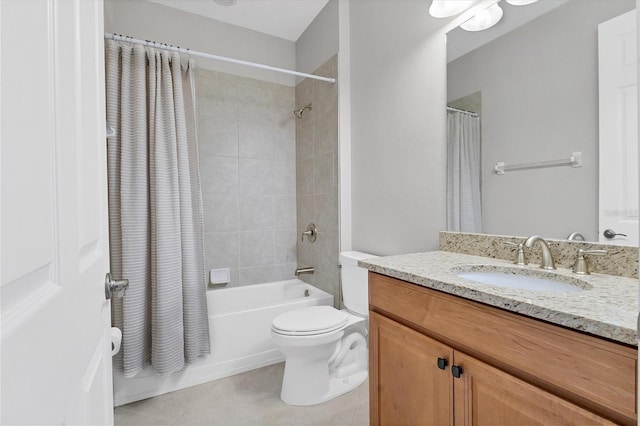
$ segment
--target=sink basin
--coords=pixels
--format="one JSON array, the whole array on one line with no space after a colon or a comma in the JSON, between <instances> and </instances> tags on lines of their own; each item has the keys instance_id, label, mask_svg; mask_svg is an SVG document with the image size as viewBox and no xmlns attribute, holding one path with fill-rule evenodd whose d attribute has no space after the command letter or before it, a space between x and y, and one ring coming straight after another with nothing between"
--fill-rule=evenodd
<instances>
[{"instance_id":1,"label":"sink basin","mask_svg":"<svg viewBox=\"0 0 640 426\"><path fill-rule=\"evenodd\" d=\"M591 285L587 282L579 279L555 274L549 272L507 267L501 267L490 265L468 265L465 267L457 267L452 270L458 277L472 281L507 288L551 292L580 292L591 289Z\"/></svg>"}]
</instances>

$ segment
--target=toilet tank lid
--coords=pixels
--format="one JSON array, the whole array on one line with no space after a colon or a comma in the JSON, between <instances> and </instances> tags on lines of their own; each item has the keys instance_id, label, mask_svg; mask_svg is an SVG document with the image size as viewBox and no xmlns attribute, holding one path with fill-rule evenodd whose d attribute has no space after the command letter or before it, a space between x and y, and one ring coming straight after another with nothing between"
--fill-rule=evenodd
<instances>
[{"instance_id":1,"label":"toilet tank lid","mask_svg":"<svg viewBox=\"0 0 640 426\"><path fill-rule=\"evenodd\" d=\"M378 256L366 253L355 251L340 252L339 258L340 264L347 264L356 265L359 260L374 258L378 257Z\"/></svg>"}]
</instances>

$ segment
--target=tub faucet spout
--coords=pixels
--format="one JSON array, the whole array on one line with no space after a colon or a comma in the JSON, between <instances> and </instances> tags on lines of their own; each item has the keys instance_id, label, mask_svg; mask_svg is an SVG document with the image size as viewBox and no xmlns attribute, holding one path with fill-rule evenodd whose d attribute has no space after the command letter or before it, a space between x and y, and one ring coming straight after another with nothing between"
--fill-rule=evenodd
<instances>
[{"instance_id":1,"label":"tub faucet spout","mask_svg":"<svg viewBox=\"0 0 640 426\"><path fill-rule=\"evenodd\" d=\"M541 248L542 258L542 262L540 267L544 269L551 270L556 269L553 257L548 245L548 244L542 237L534 235L535 236L531 236L525 240L524 245L529 248L533 247L533 246L537 241Z\"/></svg>"},{"instance_id":2,"label":"tub faucet spout","mask_svg":"<svg viewBox=\"0 0 640 426\"><path fill-rule=\"evenodd\" d=\"M314 268L312 267L305 267L301 268L297 268L295 271L295 276L299 276L300 274L309 273L314 273Z\"/></svg>"}]
</instances>

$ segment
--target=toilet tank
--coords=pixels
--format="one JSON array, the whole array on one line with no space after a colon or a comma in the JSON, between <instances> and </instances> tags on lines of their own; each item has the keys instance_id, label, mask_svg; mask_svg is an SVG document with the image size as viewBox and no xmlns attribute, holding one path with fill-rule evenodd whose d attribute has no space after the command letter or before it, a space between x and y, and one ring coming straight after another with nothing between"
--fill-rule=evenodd
<instances>
[{"instance_id":1,"label":"toilet tank","mask_svg":"<svg viewBox=\"0 0 640 426\"><path fill-rule=\"evenodd\" d=\"M341 281L343 302L345 307L349 310L357 314L364 316L368 316L368 270L357 266L358 260L368 259L378 257L371 254L354 251L340 252L339 258L341 267Z\"/></svg>"}]
</instances>

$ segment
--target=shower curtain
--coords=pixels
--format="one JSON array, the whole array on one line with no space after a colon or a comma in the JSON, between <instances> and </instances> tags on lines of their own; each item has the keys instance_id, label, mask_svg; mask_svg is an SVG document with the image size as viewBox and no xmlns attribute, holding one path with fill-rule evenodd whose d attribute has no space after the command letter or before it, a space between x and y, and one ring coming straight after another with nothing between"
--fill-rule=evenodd
<instances>
[{"instance_id":1,"label":"shower curtain","mask_svg":"<svg viewBox=\"0 0 640 426\"><path fill-rule=\"evenodd\" d=\"M129 279L129 287L123 299L112 299L112 324L123 331L122 348L114 363L127 377L134 376L150 363L159 374L168 374L182 369L185 365L210 352L206 297L206 275L204 267L203 218L194 111L194 87L191 61L183 67L178 53L108 40L106 44L107 122L115 128L116 136L109 139L107 151L108 165L109 221L111 271L117 279Z\"/></svg>"},{"instance_id":2,"label":"shower curtain","mask_svg":"<svg viewBox=\"0 0 640 426\"><path fill-rule=\"evenodd\" d=\"M447 227L449 231L471 232L478 233L482 232L481 198L480 167L480 121L478 117L465 112L447 110L448 122L447 165Z\"/></svg>"}]
</instances>

